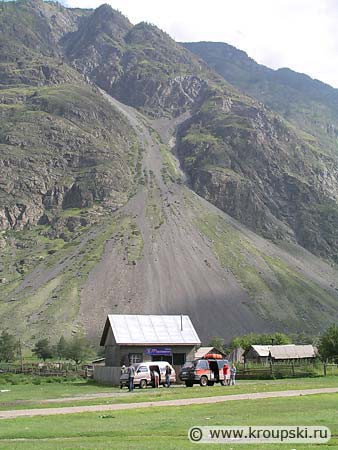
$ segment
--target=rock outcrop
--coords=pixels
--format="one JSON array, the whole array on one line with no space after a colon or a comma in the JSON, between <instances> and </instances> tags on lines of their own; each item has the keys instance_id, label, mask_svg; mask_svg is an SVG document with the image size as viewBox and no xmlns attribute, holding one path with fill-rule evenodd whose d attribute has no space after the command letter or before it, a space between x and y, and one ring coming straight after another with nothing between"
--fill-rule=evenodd
<instances>
[{"instance_id":1,"label":"rock outcrop","mask_svg":"<svg viewBox=\"0 0 338 450\"><path fill-rule=\"evenodd\" d=\"M206 101L199 111L182 125L178 134L177 149L185 169L190 176L191 185L198 193L255 231L270 239L294 241L315 253L338 260L337 243L338 234L335 227L330 225L335 221L338 213L337 205L338 199L337 167L335 159L322 154L312 146L312 142L305 139L278 116L260 105L249 106L234 101L229 109L221 111L218 106L219 100L211 96ZM322 226L325 220L318 220L320 216L327 219L327 226Z\"/></svg>"}]
</instances>

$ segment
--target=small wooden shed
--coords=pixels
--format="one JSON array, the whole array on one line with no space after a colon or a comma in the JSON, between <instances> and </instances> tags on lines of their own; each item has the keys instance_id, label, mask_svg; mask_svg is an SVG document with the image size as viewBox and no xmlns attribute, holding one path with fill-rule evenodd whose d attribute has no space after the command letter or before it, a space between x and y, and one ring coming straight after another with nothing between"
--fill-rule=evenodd
<instances>
[{"instance_id":1,"label":"small wooden shed","mask_svg":"<svg viewBox=\"0 0 338 450\"><path fill-rule=\"evenodd\" d=\"M317 355L317 349L311 345L301 345L290 344L286 345L252 345L249 349L244 352L244 362L250 362L266 364L270 362L290 363L299 362L309 362L314 360Z\"/></svg>"}]
</instances>

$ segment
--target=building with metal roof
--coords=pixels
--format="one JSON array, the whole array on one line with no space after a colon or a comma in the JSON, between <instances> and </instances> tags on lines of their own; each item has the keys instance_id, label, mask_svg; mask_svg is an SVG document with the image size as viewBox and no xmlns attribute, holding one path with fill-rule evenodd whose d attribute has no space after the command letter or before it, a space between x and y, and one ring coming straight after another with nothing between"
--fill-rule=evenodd
<instances>
[{"instance_id":1,"label":"building with metal roof","mask_svg":"<svg viewBox=\"0 0 338 450\"><path fill-rule=\"evenodd\" d=\"M200 340L194 327L188 315L133 315L113 314L108 316L104 328L101 340L100 345L105 347L106 366L117 367L131 363L136 363L146 361L167 361L174 365L179 366L185 363L185 361L194 358L195 348L201 344Z\"/></svg>"},{"instance_id":2,"label":"building with metal roof","mask_svg":"<svg viewBox=\"0 0 338 450\"><path fill-rule=\"evenodd\" d=\"M317 355L317 350L314 346L310 345L301 345L290 344L286 345L252 345L244 354L245 361L260 362L276 361L281 362L296 361L313 360Z\"/></svg>"}]
</instances>

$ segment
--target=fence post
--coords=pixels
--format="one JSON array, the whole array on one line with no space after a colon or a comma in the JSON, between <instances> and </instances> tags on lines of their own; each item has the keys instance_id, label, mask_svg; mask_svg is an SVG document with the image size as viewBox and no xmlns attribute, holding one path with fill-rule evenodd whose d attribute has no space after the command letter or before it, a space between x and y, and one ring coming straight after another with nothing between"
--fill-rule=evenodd
<instances>
[{"instance_id":1,"label":"fence post","mask_svg":"<svg viewBox=\"0 0 338 450\"><path fill-rule=\"evenodd\" d=\"M270 361L270 375L272 379L273 377L273 365L271 359Z\"/></svg>"},{"instance_id":2,"label":"fence post","mask_svg":"<svg viewBox=\"0 0 338 450\"><path fill-rule=\"evenodd\" d=\"M324 362L323 367L324 376L326 377L327 375L327 366L326 362Z\"/></svg>"},{"instance_id":3,"label":"fence post","mask_svg":"<svg viewBox=\"0 0 338 450\"><path fill-rule=\"evenodd\" d=\"M294 361L292 361L292 376L294 377L295 376L295 372Z\"/></svg>"}]
</instances>

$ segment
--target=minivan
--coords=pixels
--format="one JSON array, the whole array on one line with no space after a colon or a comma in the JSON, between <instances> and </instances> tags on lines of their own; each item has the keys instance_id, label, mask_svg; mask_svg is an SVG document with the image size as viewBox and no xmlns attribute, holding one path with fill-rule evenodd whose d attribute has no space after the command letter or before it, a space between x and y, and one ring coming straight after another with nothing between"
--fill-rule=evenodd
<instances>
[{"instance_id":1,"label":"minivan","mask_svg":"<svg viewBox=\"0 0 338 450\"><path fill-rule=\"evenodd\" d=\"M191 387L195 384L199 384L202 386L211 386L218 382L222 384L222 385L226 385L226 381L224 377L223 369L225 365L229 365L228 360L224 359L196 359L198 360L187 362L185 363L180 372L180 380L184 382L187 387Z\"/></svg>"},{"instance_id":2,"label":"minivan","mask_svg":"<svg viewBox=\"0 0 338 450\"><path fill-rule=\"evenodd\" d=\"M168 362L162 361L158 361L156 362L144 362L133 365L135 369L134 386L139 386L140 389L143 389L149 386L155 387L154 382L152 375L151 376L152 371L156 371L159 375L159 384L165 386L165 379L166 367L169 366L171 370L170 381L171 384L176 382L176 376L174 368ZM128 387L128 378L129 380L128 370L126 369L124 373L121 374L120 381L120 387L123 388L124 386Z\"/></svg>"}]
</instances>

